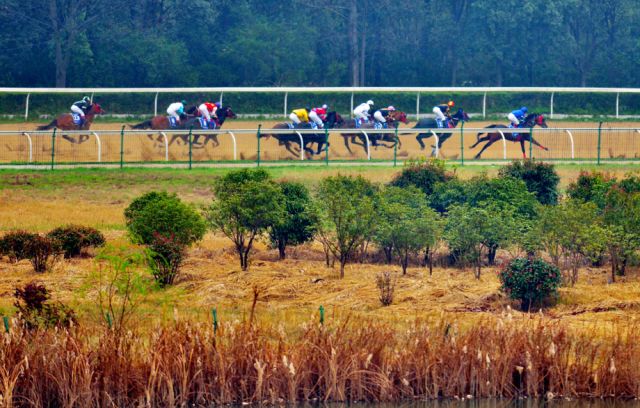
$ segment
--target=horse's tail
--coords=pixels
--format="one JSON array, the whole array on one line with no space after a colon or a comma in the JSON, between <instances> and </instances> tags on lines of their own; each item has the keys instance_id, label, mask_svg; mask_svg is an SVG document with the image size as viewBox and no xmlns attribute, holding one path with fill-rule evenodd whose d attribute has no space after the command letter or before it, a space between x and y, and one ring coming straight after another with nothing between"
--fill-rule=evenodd
<instances>
[{"instance_id":1,"label":"horse's tail","mask_svg":"<svg viewBox=\"0 0 640 408\"><path fill-rule=\"evenodd\" d=\"M152 121L150 120L146 120L146 121L133 125L129 125L131 129L148 129L152 128Z\"/></svg>"},{"instance_id":2,"label":"horse's tail","mask_svg":"<svg viewBox=\"0 0 640 408\"><path fill-rule=\"evenodd\" d=\"M53 128L57 126L57 119L52 120L49 124L40 126L35 129L39 131L44 130L48 130Z\"/></svg>"}]
</instances>

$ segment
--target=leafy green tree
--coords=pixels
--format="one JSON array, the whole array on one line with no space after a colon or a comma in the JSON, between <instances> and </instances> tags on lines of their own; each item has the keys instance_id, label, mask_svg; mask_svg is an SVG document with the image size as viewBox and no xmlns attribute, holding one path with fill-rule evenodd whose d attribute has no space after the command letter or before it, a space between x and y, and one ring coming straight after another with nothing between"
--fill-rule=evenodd
<instances>
[{"instance_id":1,"label":"leafy green tree","mask_svg":"<svg viewBox=\"0 0 640 408\"><path fill-rule=\"evenodd\" d=\"M544 163L533 160L524 160L522 161L515 161L501 168L499 171L500 177L510 177L523 180L529 192L534 193L537 199L541 204L548 205L553 205L558 203L558 187L560 179L559 175L555 172L553 164Z\"/></svg>"},{"instance_id":2,"label":"leafy green tree","mask_svg":"<svg viewBox=\"0 0 640 408\"><path fill-rule=\"evenodd\" d=\"M182 202L176 195L163 192L149 192L134 200L125 210L126 224L133 242L145 245L150 249L149 260L154 277L161 286L172 284L185 257L187 248L202 239L206 231L206 224L203 218L193 207Z\"/></svg>"},{"instance_id":3,"label":"leafy green tree","mask_svg":"<svg viewBox=\"0 0 640 408\"><path fill-rule=\"evenodd\" d=\"M249 258L254 242L285 217L285 198L280 187L264 169L243 169L228 173L214 182L214 190L215 198L207 211L207 218L211 228L215 231L219 231L233 241L240 260L240 266L244 272L249 268Z\"/></svg>"},{"instance_id":4,"label":"leafy green tree","mask_svg":"<svg viewBox=\"0 0 640 408\"><path fill-rule=\"evenodd\" d=\"M338 175L323 179L318 187L317 198L320 216L319 236L327 248L340 263L340 277L344 278L344 267L353 255L355 251L364 241L372 238L375 231L376 220L378 216L376 205L377 190L369 181L360 176L354 177Z\"/></svg>"},{"instance_id":5,"label":"leafy green tree","mask_svg":"<svg viewBox=\"0 0 640 408\"><path fill-rule=\"evenodd\" d=\"M298 245L312 240L317 230L317 226L318 220L313 208L311 198L307 189L303 184L294 182L285 182L279 183L284 196L285 212L283 217L270 228L269 235L270 239L273 246L278 248L280 260L285 259L286 255L286 247L289 245Z\"/></svg>"},{"instance_id":6,"label":"leafy green tree","mask_svg":"<svg viewBox=\"0 0 640 408\"><path fill-rule=\"evenodd\" d=\"M443 160L432 159L427 161L409 161L402 170L390 183L391 186L400 187L414 186L422 190L427 196L433 193L436 183L442 183L450 180L455 177L447 172Z\"/></svg>"},{"instance_id":7,"label":"leafy green tree","mask_svg":"<svg viewBox=\"0 0 640 408\"><path fill-rule=\"evenodd\" d=\"M616 178L600 172L591 172L581 171L577 179L567 187L567 195L572 199L579 200L583 202L592 202L597 205L598 208L602 210L605 205L605 198L610 187L616 183Z\"/></svg>"},{"instance_id":8,"label":"leafy green tree","mask_svg":"<svg viewBox=\"0 0 640 408\"><path fill-rule=\"evenodd\" d=\"M561 282L562 277L560 271L556 266L548 264L541 259L537 258L515 258L500 272L499 277L502 284L501 289L509 294L510 298L521 301L521 309L528 312L532 306L539 304L544 300L557 293L557 289Z\"/></svg>"},{"instance_id":9,"label":"leafy green tree","mask_svg":"<svg viewBox=\"0 0 640 408\"><path fill-rule=\"evenodd\" d=\"M463 259L472 263L475 268L475 277L479 280L481 275L482 257L495 245L505 245L509 243L513 236L515 229L515 222L512 209L502 209L495 205L490 204L484 207L473 207L468 204L451 207L448 216L444 236L451 250L460 255Z\"/></svg>"},{"instance_id":10,"label":"leafy green tree","mask_svg":"<svg viewBox=\"0 0 640 408\"><path fill-rule=\"evenodd\" d=\"M603 213L603 220L607 229L608 234L605 240L611 260L611 280L615 281L617 275L624 275L628 262L633 259L640 245L640 193L631 193L627 192L618 185L613 185L607 194L605 200L605 207Z\"/></svg>"}]
</instances>

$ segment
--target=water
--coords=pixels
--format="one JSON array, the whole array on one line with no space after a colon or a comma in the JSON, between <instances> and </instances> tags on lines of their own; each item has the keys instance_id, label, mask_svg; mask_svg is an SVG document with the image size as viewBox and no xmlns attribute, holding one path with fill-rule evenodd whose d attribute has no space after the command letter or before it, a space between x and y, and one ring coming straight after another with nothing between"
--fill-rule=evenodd
<instances>
[{"instance_id":1,"label":"water","mask_svg":"<svg viewBox=\"0 0 640 408\"><path fill-rule=\"evenodd\" d=\"M590 400L584 399L567 401L565 400L557 400L548 402L543 400L528 399L524 400L480 399L461 401L452 400L417 402L395 403L365 404L327 404L321 406L328 408L640 408L640 401L636 400L604 400L596 399ZM302 405L298 408L319 408L319 405Z\"/></svg>"}]
</instances>

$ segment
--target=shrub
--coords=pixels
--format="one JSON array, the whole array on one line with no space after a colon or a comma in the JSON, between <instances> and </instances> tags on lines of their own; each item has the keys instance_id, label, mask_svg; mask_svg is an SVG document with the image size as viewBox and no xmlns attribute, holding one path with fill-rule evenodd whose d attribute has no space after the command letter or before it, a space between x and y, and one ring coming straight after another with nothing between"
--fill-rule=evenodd
<instances>
[{"instance_id":1,"label":"shrub","mask_svg":"<svg viewBox=\"0 0 640 408\"><path fill-rule=\"evenodd\" d=\"M543 204L548 205L558 204L558 186L560 178L554 169L554 165L532 160L524 160L522 161L515 161L501 168L499 171L500 177L510 177L523 180L527 187L528 191L534 193L538 201Z\"/></svg>"},{"instance_id":2,"label":"shrub","mask_svg":"<svg viewBox=\"0 0 640 408\"><path fill-rule=\"evenodd\" d=\"M281 182L280 185L284 197L285 213L271 228L269 234L271 242L274 247L278 248L280 259L285 259L286 255L286 245L299 245L311 240L317 230L318 218L311 208L311 199L307 189L303 184L292 182Z\"/></svg>"},{"instance_id":3,"label":"shrub","mask_svg":"<svg viewBox=\"0 0 640 408\"><path fill-rule=\"evenodd\" d=\"M556 266L549 264L538 258L516 258L509 263L504 270L501 271L499 275L502 285L501 289L507 293L512 299L521 301L521 309L528 312L532 306L541 304L541 302L551 296L556 294L561 281L561 275L560 271Z\"/></svg>"},{"instance_id":4,"label":"shrub","mask_svg":"<svg viewBox=\"0 0 640 408\"><path fill-rule=\"evenodd\" d=\"M18 231L13 231L6 234L0 239L0 255L4 255L8 256L11 262L16 262L24 259L28 259L27 252L27 247L29 242L32 241L36 234L20 230Z\"/></svg>"},{"instance_id":5,"label":"shrub","mask_svg":"<svg viewBox=\"0 0 640 408\"><path fill-rule=\"evenodd\" d=\"M79 256L83 249L91 247L99 247L104 246L105 242L104 235L96 229L89 227L74 225L68 225L68 226L56 228L46 235L59 246L64 253L64 258L70 258Z\"/></svg>"},{"instance_id":6,"label":"shrub","mask_svg":"<svg viewBox=\"0 0 640 408\"><path fill-rule=\"evenodd\" d=\"M215 181L214 186L215 199L207 211L207 219L212 229L220 231L226 236L233 241L240 260L241 270L246 271L249 266L249 257L255 240L283 219L285 215L285 199L279 185L271 180L269 173L262 169L245 169L237 171L232 171Z\"/></svg>"},{"instance_id":7,"label":"shrub","mask_svg":"<svg viewBox=\"0 0 640 408\"><path fill-rule=\"evenodd\" d=\"M400 187L414 186L422 190L427 196L433 193L435 185L455 178L453 174L446 172L444 161L435 159L425 161L412 161L408 162L401 172L390 183L391 186Z\"/></svg>"},{"instance_id":8,"label":"shrub","mask_svg":"<svg viewBox=\"0 0 640 408\"><path fill-rule=\"evenodd\" d=\"M44 272L48 270L53 257L54 257L61 252L57 244L47 237L34 234L28 242L27 240L26 251L27 257L31 262L35 272Z\"/></svg>"},{"instance_id":9,"label":"shrub","mask_svg":"<svg viewBox=\"0 0 640 408\"><path fill-rule=\"evenodd\" d=\"M206 230L206 224L201 215L192 207L184 203L174 194L169 194L165 192L150 192L134 200L125 211L127 226L134 242L146 245L150 250L149 261L154 276L159 284L164 285L173 283L183 259L187 248L194 243L202 239Z\"/></svg>"},{"instance_id":10,"label":"shrub","mask_svg":"<svg viewBox=\"0 0 640 408\"><path fill-rule=\"evenodd\" d=\"M48 303L50 296L48 291L44 285L32 282L26 285L22 288L16 288L14 295L16 299L14 304L18 311L23 322L28 329L55 327L67 327L76 322L75 314L71 309L61 303L55 304Z\"/></svg>"},{"instance_id":11,"label":"shrub","mask_svg":"<svg viewBox=\"0 0 640 408\"><path fill-rule=\"evenodd\" d=\"M570 183L567 189L567 195L572 199L584 202L593 202L599 209L603 209L605 205L605 198L608 191L611 186L616 183L616 179L606 174L598 172L591 172L581 171L575 182Z\"/></svg>"},{"instance_id":12,"label":"shrub","mask_svg":"<svg viewBox=\"0 0 640 408\"><path fill-rule=\"evenodd\" d=\"M379 290L379 300L383 306L388 306L392 304L394 296L396 281L390 272L384 272L376 275L376 284Z\"/></svg>"}]
</instances>

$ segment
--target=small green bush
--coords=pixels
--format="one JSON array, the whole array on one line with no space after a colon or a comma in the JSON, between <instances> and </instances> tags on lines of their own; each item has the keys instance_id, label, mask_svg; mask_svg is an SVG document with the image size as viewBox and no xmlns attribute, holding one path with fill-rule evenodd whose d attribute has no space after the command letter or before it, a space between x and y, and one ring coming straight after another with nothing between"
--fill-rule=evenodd
<instances>
[{"instance_id":1,"label":"small green bush","mask_svg":"<svg viewBox=\"0 0 640 408\"><path fill-rule=\"evenodd\" d=\"M94 228L75 225L70 225L63 227L57 227L46 235L59 246L64 253L65 258L79 257L83 249L91 247L100 247L105 245L105 239L103 234Z\"/></svg>"},{"instance_id":2,"label":"small green bush","mask_svg":"<svg viewBox=\"0 0 640 408\"><path fill-rule=\"evenodd\" d=\"M27 250L28 245L33 239L37 235L26 231L19 230L17 231L12 231L4 235L0 240L0 256L3 255L8 256L11 262L17 262L24 259L28 259Z\"/></svg>"},{"instance_id":3,"label":"small green bush","mask_svg":"<svg viewBox=\"0 0 640 408\"><path fill-rule=\"evenodd\" d=\"M414 186L420 189L427 195L431 195L436 184L441 183L453 179L454 175L446 171L444 161L432 159L428 161L412 161L408 162L399 175L398 175L388 184L392 186L401 187Z\"/></svg>"},{"instance_id":4,"label":"small green bush","mask_svg":"<svg viewBox=\"0 0 640 408\"><path fill-rule=\"evenodd\" d=\"M521 309L528 312L533 305L540 305L542 301L557 293L557 289L561 283L562 278L560 271L556 266L549 264L538 258L516 258L509 263L499 274L502 285L501 289L507 293L512 299L521 301Z\"/></svg>"},{"instance_id":5,"label":"small green bush","mask_svg":"<svg viewBox=\"0 0 640 408\"><path fill-rule=\"evenodd\" d=\"M53 241L47 237L34 234L27 243L26 248L26 253L27 257L31 262L35 272L39 272L40 273L45 272L49 269L52 258L57 256L61 251L56 242Z\"/></svg>"},{"instance_id":6,"label":"small green bush","mask_svg":"<svg viewBox=\"0 0 640 408\"><path fill-rule=\"evenodd\" d=\"M16 299L14 304L18 311L21 319L27 329L45 328L54 327L69 327L77 321L73 310L62 304L54 304L48 303L50 296L48 291L44 285L32 282L26 285L22 288L16 288L14 295Z\"/></svg>"},{"instance_id":7,"label":"small green bush","mask_svg":"<svg viewBox=\"0 0 640 408\"><path fill-rule=\"evenodd\" d=\"M553 205L557 204L559 195L558 188L560 178L555 171L553 164L549 164L532 160L525 160L521 161L515 161L503 167L499 171L500 177L510 177L523 180L527 187L528 191L534 193L537 199L541 204L548 205Z\"/></svg>"}]
</instances>

